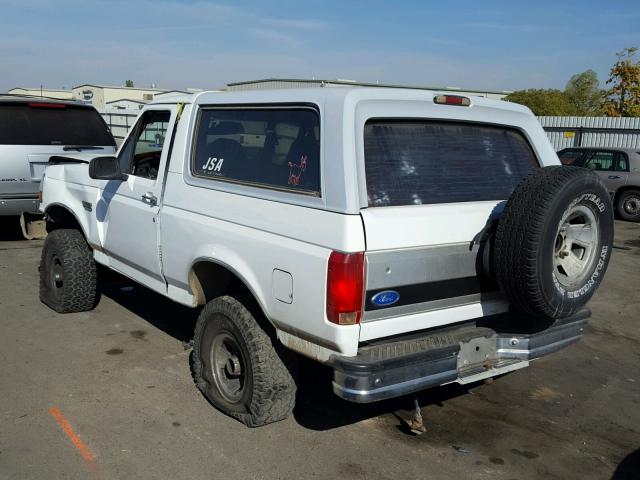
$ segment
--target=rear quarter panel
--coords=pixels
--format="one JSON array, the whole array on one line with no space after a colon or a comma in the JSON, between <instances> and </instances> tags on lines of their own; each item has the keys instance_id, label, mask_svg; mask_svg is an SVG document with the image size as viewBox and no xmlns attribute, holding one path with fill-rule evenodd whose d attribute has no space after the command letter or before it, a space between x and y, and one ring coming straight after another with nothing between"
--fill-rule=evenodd
<instances>
[{"instance_id":1,"label":"rear quarter panel","mask_svg":"<svg viewBox=\"0 0 640 480\"><path fill-rule=\"evenodd\" d=\"M364 239L361 220L358 215L346 215L214 190L216 181L211 181L212 188L195 187L184 183L181 174L169 172L164 205L161 211L161 243L163 250L163 263L165 278L170 285L189 291L189 274L193 265L200 261L210 261L225 266L237 275L248 286L271 322L280 329L332 350L351 355L355 355L359 334L359 326L337 326L327 321L325 311L325 295L327 262L331 250L364 251ZM273 279L275 269L291 274L293 286L291 304L275 298Z\"/></svg>"}]
</instances>

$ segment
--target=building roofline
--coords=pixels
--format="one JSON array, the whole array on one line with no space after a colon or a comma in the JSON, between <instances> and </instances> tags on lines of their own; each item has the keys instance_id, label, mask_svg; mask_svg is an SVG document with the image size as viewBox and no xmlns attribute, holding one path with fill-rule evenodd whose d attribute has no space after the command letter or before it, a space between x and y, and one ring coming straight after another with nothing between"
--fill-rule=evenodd
<instances>
[{"instance_id":1,"label":"building roofline","mask_svg":"<svg viewBox=\"0 0 640 480\"><path fill-rule=\"evenodd\" d=\"M28 103L26 102L43 103L51 103L62 104L72 106L78 106L82 107L93 108L93 107L84 104L76 100L70 99L63 99L52 97L30 95L26 95L3 93L5 94L0 94L0 100L5 101L14 101Z\"/></svg>"},{"instance_id":2,"label":"building roofline","mask_svg":"<svg viewBox=\"0 0 640 480\"><path fill-rule=\"evenodd\" d=\"M147 104L148 102L132 99L123 98L115 100L114 100L107 102L105 102L105 105L118 102L124 101L136 103L141 104Z\"/></svg>"},{"instance_id":3,"label":"building roofline","mask_svg":"<svg viewBox=\"0 0 640 480\"><path fill-rule=\"evenodd\" d=\"M152 88L134 87L116 86L108 85L104 85L85 83L87 84L80 84L71 88L74 89L87 86L99 88L117 89L132 90L141 90L155 92L163 92L167 90L163 89Z\"/></svg>"},{"instance_id":4,"label":"building roofline","mask_svg":"<svg viewBox=\"0 0 640 480\"><path fill-rule=\"evenodd\" d=\"M9 89L7 92L18 89L25 90L32 90L36 91L40 90L44 91L57 92L72 93L72 89L55 89L43 87L24 87L19 86Z\"/></svg>"},{"instance_id":5,"label":"building roofline","mask_svg":"<svg viewBox=\"0 0 640 480\"><path fill-rule=\"evenodd\" d=\"M165 90L157 94L159 95L163 95L172 93L185 94L189 95L187 94L193 93L183 90L174 89L170 90Z\"/></svg>"},{"instance_id":6,"label":"building roofline","mask_svg":"<svg viewBox=\"0 0 640 480\"><path fill-rule=\"evenodd\" d=\"M338 79L334 80L320 79L306 79L284 78L267 78L263 79L229 83L226 85L231 87L252 84L272 82L293 82L315 84L320 83L322 87L325 84L330 84L352 86L411 89L439 91L457 91L475 93L481 93L507 95L514 91L503 91L459 88L457 87L429 86L407 85L380 83L362 82L351 80Z\"/></svg>"}]
</instances>

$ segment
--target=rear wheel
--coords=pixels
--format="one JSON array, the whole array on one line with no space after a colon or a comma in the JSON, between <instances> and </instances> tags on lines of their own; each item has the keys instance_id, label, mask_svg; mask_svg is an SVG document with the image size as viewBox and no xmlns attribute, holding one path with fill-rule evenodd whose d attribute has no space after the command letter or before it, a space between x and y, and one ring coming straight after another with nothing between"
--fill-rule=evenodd
<instances>
[{"instance_id":1,"label":"rear wheel","mask_svg":"<svg viewBox=\"0 0 640 480\"><path fill-rule=\"evenodd\" d=\"M283 360L286 355L276 338L268 335L245 305L233 297L223 296L210 301L201 312L194 332L193 374L198 388L215 407L251 427L256 427L284 419L290 414L294 406L296 389L293 378Z\"/></svg>"},{"instance_id":2,"label":"rear wheel","mask_svg":"<svg viewBox=\"0 0 640 480\"><path fill-rule=\"evenodd\" d=\"M607 190L597 176L587 169L566 166L541 168L527 177L516 189L507 203L498 224L493 251L493 271L500 288L512 305L524 313L553 319L566 317L575 313L586 304L602 281L610 258L613 239L613 209Z\"/></svg>"},{"instance_id":3,"label":"rear wheel","mask_svg":"<svg viewBox=\"0 0 640 480\"><path fill-rule=\"evenodd\" d=\"M626 190L619 195L616 205L617 212L619 217L624 220L634 222L640 222L640 190Z\"/></svg>"},{"instance_id":4,"label":"rear wheel","mask_svg":"<svg viewBox=\"0 0 640 480\"><path fill-rule=\"evenodd\" d=\"M62 229L51 232L47 237L42 252L40 267L40 300L58 313L69 313L87 311L93 309L97 302L97 280L96 265L90 249L81 232L73 229Z\"/></svg>"}]
</instances>

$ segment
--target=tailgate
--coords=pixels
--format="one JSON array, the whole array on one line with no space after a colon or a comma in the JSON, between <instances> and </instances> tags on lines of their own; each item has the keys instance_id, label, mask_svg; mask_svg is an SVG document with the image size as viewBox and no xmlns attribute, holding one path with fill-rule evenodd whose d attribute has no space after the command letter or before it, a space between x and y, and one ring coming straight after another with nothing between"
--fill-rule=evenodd
<instances>
[{"instance_id":1,"label":"tailgate","mask_svg":"<svg viewBox=\"0 0 640 480\"><path fill-rule=\"evenodd\" d=\"M0 169L1 193L5 194L20 195L36 194L39 188L39 184L50 156L66 154L61 147L53 146L19 145L0 145Z\"/></svg>"},{"instance_id":2,"label":"tailgate","mask_svg":"<svg viewBox=\"0 0 640 480\"><path fill-rule=\"evenodd\" d=\"M453 204L438 206L372 208L361 211L367 240L365 298L360 340L366 340L463 321L506 311L509 307L501 298L494 283L486 274L488 258L487 244L483 239L483 234L492 217L503 205L499 202L483 202L472 204Z\"/></svg>"},{"instance_id":3,"label":"tailgate","mask_svg":"<svg viewBox=\"0 0 640 480\"><path fill-rule=\"evenodd\" d=\"M365 166L369 207L361 210L366 238L366 292L361 330L361 341L459 322L505 311L509 308L489 276L489 234L506 201L519 182L538 165L536 157L522 134L507 127L426 119L422 120L379 120L368 122L365 128Z\"/></svg>"}]
</instances>

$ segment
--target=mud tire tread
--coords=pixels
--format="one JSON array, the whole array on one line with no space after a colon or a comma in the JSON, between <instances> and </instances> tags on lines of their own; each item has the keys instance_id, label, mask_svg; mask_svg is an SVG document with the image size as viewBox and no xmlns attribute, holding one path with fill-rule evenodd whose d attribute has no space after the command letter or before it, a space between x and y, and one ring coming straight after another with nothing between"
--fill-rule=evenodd
<instances>
[{"instance_id":1,"label":"mud tire tread","mask_svg":"<svg viewBox=\"0 0 640 480\"><path fill-rule=\"evenodd\" d=\"M230 296L222 296L208 302L199 316L194 333L194 348L192 360L192 374L197 387L216 407L250 427L256 427L283 420L290 415L295 404L296 385L292 374L283 361L287 354L274 336L269 335L246 306L251 301L244 299L240 300ZM227 317L238 329L249 353L252 373L250 380L252 387L252 395L245 411L241 412L230 410L219 404L209 392L214 386L208 382L203 374L204 365L201 359L202 339L208 323L213 320L214 314L221 314Z\"/></svg>"},{"instance_id":2,"label":"mud tire tread","mask_svg":"<svg viewBox=\"0 0 640 480\"><path fill-rule=\"evenodd\" d=\"M82 233L74 229L59 229L49 233L45 241L41 256L39 294L40 300L58 313L72 313L92 310L96 305L98 296L97 289L97 276L96 265L89 247ZM64 285L57 293L50 285L50 264L52 255L58 256L62 264L64 273Z\"/></svg>"}]
</instances>

